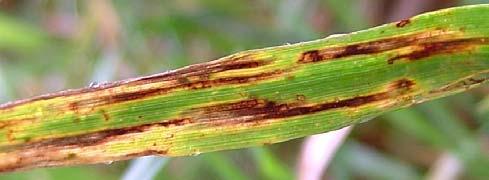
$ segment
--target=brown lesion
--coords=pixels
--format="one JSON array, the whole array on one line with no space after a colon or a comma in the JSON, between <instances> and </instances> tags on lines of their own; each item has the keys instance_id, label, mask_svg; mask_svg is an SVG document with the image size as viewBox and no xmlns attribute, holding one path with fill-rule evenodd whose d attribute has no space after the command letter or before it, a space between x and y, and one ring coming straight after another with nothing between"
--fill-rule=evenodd
<instances>
[{"instance_id":1,"label":"brown lesion","mask_svg":"<svg viewBox=\"0 0 489 180\"><path fill-rule=\"evenodd\" d=\"M66 137L46 139L34 139L30 142L19 145L15 147L9 146L11 150L22 152L27 152L35 149L37 153L41 149L50 150L48 154L37 154L34 158L32 154L24 155L20 154L18 163L11 166L0 168L0 171L12 170L22 168L26 168L25 164L32 164L30 161L35 161L41 163L45 163L45 159L52 159L58 158L64 162L69 161L83 162L87 157L81 154L77 154L69 152L55 156L59 149L81 149L104 145L105 144L123 136L147 132L154 128L161 127L175 127L196 124L222 125L237 124L259 124L263 121L271 119L286 118L317 113L332 109L349 108L354 108L363 106L374 103L379 103L385 100L406 94L412 90L416 84L414 81L407 79L400 79L390 83L385 86L385 90L381 92L363 95L316 104L309 104L305 103L305 95L298 94L296 102L282 103L256 98L230 103L225 103L194 109L194 112L201 113L194 116L187 115L182 118L115 129L109 129L85 134ZM126 154L112 159L124 159L148 155L168 155L169 149L160 149L155 143L151 148L138 152ZM29 162L27 161L22 157L30 157ZM174 138L174 135L164 138ZM3 151L9 153L9 148ZM241 117L242 121L235 121Z\"/></svg>"},{"instance_id":2,"label":"brown lesion","mask_svg":"<svg viewBox=\"0 0 489 180\"><path fill-rule=\"evenodd\" d=\"M248 99L250 100L245 100L237 102L227 103L219 104L205 107L204 109L203 107L204 112L209 112L207 113L216 112L231 111L236 110L252 108L256 107L263 106L267 103L267 101L258 99Z\"/></svg>"},{"instance_id":3,"label":"brown lesion","mask_svg":"<svg viewBox=\"0 0 489 180\"><path fill-rule=\"evenodd\" d=\"M235 76L223 77L212 79L210 78L211 74L194 74L191 76L182 76L174 77L173 81L169 79L165 85L159 86L127 92L115 92L102 96L95 96L88 98L82 98L69 103L65 106L68 110L72 111L77 115L84 114L84 112L89 112L97 107L105 105L121 103L129 101L140 100L173 92L178 90L189 89L194 90L210 88L227 85L244 85L281 76L288 71L277 68L276 70L272 70L263 72L259 72L249 75ZM241 68L248 68L257 67L262 64L256 62L249 64L241 62L236 64L229 64L224 66L226 70ZM102 118L108 119L105 115ZM222 71L214 71L218 73ZM144 80L149 82L149 79Z\"/></svg>"},{"instance_id":4,"label":"brown lesion","mask_svg":"<svg viewBox=\"0 0 489 180\"><path fill-rule=\"evenodd\" d=\"M215 125L253 122L257 122L270 119L285 118L316 113L334 109L347 108L354 108L398 97L408 93L413 90L416 84L414 81L407 79L402 79L391 82L387 87L385 91L366 95L362 95L350 98L340 100L336 100L317 104L307 104L301 103L302 97L298 96L298 102L282 103L277 102L264 99L259 99L255 98L231 103L226 103L204 107L193 109L193 115L200 121Z\"/></svg>"},{"instance_id":5,"label":"brown lesion","mask_svg":"<svg viewBox=\"0 0 489 180\"><path fill-rule=\"evenodd\" d=\"M393 82L389 85L386 92L396 93L400 93L401 94L405 92L406 91L412 90L412 88L416 85L414 81L409 79L404 78Z\"/></svg>"},{"instance_id":6,"label":"brown lesion","mask_svg":"<svg viewBox=\"0 0 489 180\"><path fill-rule=\"evenodd\" d=\"M215 79L203 79L199 78L198 80L189 80L182 83L177 83L171 86L142 90L131 92L123 93L102 97L95 103L81 103L84 104L95 105L97 106L111 104L120 103L128 101L137 100L160 95L168 93L176 90L183 89L194 89L192 90L211 88L219 86L228 85L234 85L245 84L273 78L281 75L286 72L283 70L274 70L272 71L259 73L257 74L244 76L226 77Z\"/></svg>"},{"instance_id":7,"label":"brown lesion","mask_svg":"<svg viewBox=\"0 0 489 180\"><path fill-rule=\"evenodd\" d=\"M95 87L90 87L79 89L62 91L60 92L43 95L28 99L10 102L0 105L0 110L6 110L20 105L37 101L47 100L60 97L74 96L87 93L95 93L107 90L111 91L111 90L122 87L131 87L153 83L177 81L174 85L164 88L150 89L140 93L138 92L127 93L120 95L114 95L113 99L109 96L104 99L87 99L85 103L76 104L77 102L68 105L68 109L75 111L82 106L89 104L97 105L98 104L104 104L105 101L124 102L122 101L132 100L151 95L165 92L172 89L188 86L193 86L200 87L201 84L210 83L205 80L206 76L208 78L211 74L233 70L246 69L250 69L265 66L272 63L274 59L266 58L258 58L256 53L251 52L247 54L232 55L218 60L189 66L176 70L144 77L137 78L109 83L103 83ZM232 78L217 80L221 82L221 84L228 82L245 81L255 77L236 77ZM178 81L188 77L201 77L202 82L187 83L183 82L178 83ZM267 76L258 74L258 78L265 76Z\"/></svg>"},{"instance_id":8,"label":"brown lesion","mask_svg":"<svg viewBox=\"0 0 489 180\"><path fill-rule=\"evenodd\" d=\"M401 28L411 23L410 19L404 19L402 20L401 20L395 24L396 27Z\"/></svg>"},{"instance_id":9,"label":"brown lesion","mask_svg":"<svg viewBox=\"0 0 489 180\"><path fill-rule=\"evenodd\" d=\"M320 61L326 58L321 55L319 50L309 50L311 51L307 51L301 54L298 61L301 62L315 62Z\"/></svg>"},{"instance_id":10,"label":"brown lesion","mask_svg":"<svg viewBox=\"0 0 489 180\"><path fill-rule=\"evenodd\" d=\"M489 43L489 38L467 38L465 39L458 39L446 41L434 42L420 43L413 46L413 50L406 54L399 54L393 57L388 59L388 64L392 64L396 61L404 59L409 61L413 61L437 55L446 54L445 55L465 52L469 52L477 47L477 45L483 45Z\"/></svg>"},{"instance_id":11,"label":"brown lesion","mask_svg":"<svg viewBox=\"0 0 489 180\"><path fill-rule=\"evenodd\" d=\"M91 148L96 148L114 140L119 137L138 133L142 133L156 127L168 127L183 126L195 122L189 118L181 118L160 122L115 129L104 130L102 131L67 137L38 140L18 145L4 146L0 146L3 156L0 162L0 172L10 171L28 168L31 166L49 166L60 165L64 163L70 164L77 163L98 163L103 162L103 160L90 154L84 154L84 149ZM146 149L139 151L132 151L132 153L107 157L107 160L121 160L136 157L150 155L166 155L169 149L160 149L156 147L152 147L153 149ZM173 138L173 135L165 138Z\"/></svg>"},{"instance_id":12,"label":"brown lesion","mask_svg":"<svg viewBox=\"0 0 489 180\"><path fill-rule=\"evenodd\" d=\"M182 118L180 119L173 119L160 122L151 123L134 126L127 127L115 129L110 129L94 132L78 135L57 138L30 140L32 141L23 144L17 145L13 145L16 147L3 147L9 149L24 150L51 147L49 148L56 147L73 148L78 147L78 148L98 145L103 144L110 141L115 138L125 135L140 133L159 127L172 127L188 125L196 122L195 120L190 118Z\"/></svg>"},{"instance_id":13,"label":"brown lesion","mask_svg":"<svg viewBox=\"0 0 489 180\"><path fill-rule=\"evenodd\" d=\"M73 122L76 123L80 123L81 121L80 117L78 115L74 115L73 118Z\"/></svg>"},{"instance_id":14,"label":"brown lesion","mask_svg":"<svg viewBox=\"0 0 489 180\"><path fill-rule=\"evenodd\" d=\"M117 161L122 160L126 160L132 158L151 155L155 155L164 156L169 153L169 149L150 149L137 151L133 151L132 153L123 154L119 155L120 154L109 155L101 158L88 153L84 154L82 149L75 148L68 151L62 151L62 149L55 147L44 147L41 149L35 149L28 150L21 152L15 152L6 156L2 157L2 161L0 161L0 172L8 172L36 167L45 167L65 165L88 164L92 164L96 163Z\"/></svg>"},{"instance_id":15,"label":"brown lesion","mask_svg":"<svg viewBox=\"0 0 489 180\"><path fill-rule=\"evenodd\" d=\"M209 76L209 74L228 71L230 70L247 69L255 68L267 65L273 62L269 59L255 59L250 53L249 55L233 56L228 57L222 60L192 65L173 71L165 73L139 78L138 79L128 83L130 85L134 85L147 84L165 81L175 80L187 77L196 76Z\"/></svg>"},{"instance_id":16,"label":"brown lesion","mask_svg":"<svg viewBox=\"0 0 489 180\"><path fill-rule=\"evenodd\" d=\"M15 141L14 131L12 129L8 129L6 133L6 136L7 140L11 142Z\"/></svg>"},{"instance_id":17,"label":"brown lesion","mask_svg":"<svg viewBox=\"0 0 489 180\"><path fill-rule=\"evenodd\" d=\"M109 114L103 109L101 109L100 112L101 113L104 120L105 121L109 121L111 118Z\"/></svg>"},{"instance_id":18,"label":"brown lesion","mask_svg":"<svg viewBox=\"0 0 489 180\"><path fill-rule=\"evenodd\" d=\"M128 158L132 158L136 157L147 156L154 155L163 156L168 154L168 150L144 150L144 151L133 153L125 155Z\"/></svg>"},{"instance_id":19,"label":"brown lesion","mask_svg":"<svg viewBox=\"0 0 489 180\"><path fill-rule=\"evenodd\" d=\"M409 54L398 55L389 59L387 63L391 64L398 59L420 59L429 57L434 55L450 53L458 53L466 51L475 46L489 43L488 38L459 38L458 34L462 32L450 31L438 28L434 30L388 38L365 42L346 45L344 46L332 47L316 50L309 50L299 55L298 63L311 63L315 62L337 60L341 58L363 55L377 54L402 48L409 47L418 48Z\"/></svg>"},{"instance_id":20,"label":"brown lesion","mask_svg":"<svg viewBox=\"0 0 489 180\"><path fill-rule=\"evenodd\" d=\"M365 55L382 52L385 47L375 44L377 42L373 42L373 44L365 43L355 44L339 47L335 47L318 50L313 50L307 51L301 54L298 60L299 63L307 63L316 62L341 58L358 55ZM384 45L387 46L387 44Z\"/></svg>"},{"instance_id":21,"label":"brown lesion","mask_svg":"<svg viewBox=\"0 0 489 180\"><path fill-rule=\"evenodd\" d=\"M74 113L78 112L79 108L79 106L77 102L72 102L68 104L68 109L71 111L76 112Z\"/></svg>"},{"instance_id":22,"label":"brown lesion","mask_svg":"<svg viewBox=\"0 0 489 180\"><path fill-rule=\"evenodd\" d=\"M304 102L306 100L306 96L301 94L297 94L299 95L296 95L296 100L300 102Z\"/></svg>"},{"instance_id":23,"label":"brown lesion","mask_svg":"<svg viewBox=\"0 0 489 180\"><path fill-rule=\"evenodd\" d=\"M77 158L77 154L75 153L68 153L67 157L66 155L66 160L72 160L76 158Z\"/></svg>"}]
</instances>

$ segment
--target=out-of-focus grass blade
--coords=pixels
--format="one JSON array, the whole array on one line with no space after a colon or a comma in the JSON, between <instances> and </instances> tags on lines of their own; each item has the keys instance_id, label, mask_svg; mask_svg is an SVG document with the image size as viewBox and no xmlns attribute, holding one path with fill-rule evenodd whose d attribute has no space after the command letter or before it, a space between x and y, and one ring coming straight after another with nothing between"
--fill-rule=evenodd
<instances>
[{"instance_id":1,"label":"out-of-focus grass blade","mask_svg":"<svg viewBox=\"0 0 489 180\"><path fill-rule=\"evenodd\" d=\"M426 115L428 120L442 131L444 136L454 142L461 143L465 144L459 144L459 148L468 148L470 149L474 147L466 145L465 142L470 142L474 140L470 132L462 123L463 121L458 118L457 115L447 108L446 101L437 100L425 104L419 105L420 109L424 111ZM473 144L472 142L468 144Z\"/></svg>"},{"instance_id":2,"label":"out-of-focus grass blade","mask_svg":"<svg viewBox=\"0 0 489 180\"><path fill-rule=\"evenodd\" d=\"M3 14L0 14L0 48L6 48L10 50L18 50L22 49L23 52L34 48L39 47L45 42L46 35L44 34L38 29L25 23L22 23L17 20L7 16Z\"/></svg>"},{"instance_id":3,"label":"out-of-focus grass blade","mask_svg":"<svg viewBox=\"0 0 489 180\"><path fill-rule=\"evenodd\" d=\"M468 130L461 122L462 122L453 111L447 108L448 102L438 100L421 105L418 110L414 108L401 110L389 113L385 116L394 127L402 130L406 133L411 135L429 144L437 146L437 148L447 150L456 155L468 168L466 169L476 176L482 176L487 175L483 167L487 167L488 158L482 151L477 137Z\"/></svg>"},{"instance_id":4,"label":"out-of-focus grass blade","mask_svg":"<svg viewBox=\"0 0 489 180\"><path fill-rule=\"evenodd\" d=\"M7 82L5 78L5 74L6 74L3 69L2 63L0 60L0 101L4 101L8 99L10 92L10 90Z\"/></svg>"},{"instance_id":5,"label":"out-of-focus grass blade","mask_svg":"<svg viewBox=\"0 0 489 180\"><path fill-rule=\"evenodd\" d=\"M489 112L489 95L487 96L481 101L480 102L477 108L478 113L483 114L488 114Z\"/></svg>"},{"instance_id":6,"label":"out-of-focus grass blade","mask_svg":"<svg viewBox=\"0 0 489 180\"><path fill-rule=\"evenodd\" d=\"M343 27L348 27L348 29L358 30L359 29L367 27L367 24L365 20L364 16L362 16L359 10L358 8L357 10L358 5L356 1L348 0L327 0L325 1L321 1L327 4L327 5L332 8L327 9L330 10L333 15L345 26ZM343 30L345 29L341 29L339 30Z\"/></svg>"},{"instance_id":7,"label":"out-of-focus grass blade","mask_svg":"<svg viewBox=\"0 0 489 180\"><path fill-rule=\"evenodd\" d=\"M432 144L439 147L439 148L446 147L452 143L449 138L443 135L437 127L432 124L430 124L426 117L421 113L411 108L409 109L404 109L388 113L385 116L394 127L394 128L399 129L406 133L415 137L427 143Z\"/></svg>"},{"instance_id":8,"label":"out-of-focus grass blade","mask_svg":"<svg viewBox=\"0 0 489 180\"><path fill-rule=\"evenodd\" d=\"M43 169L38 169L27 172L16 172L8 174L1 174L0 179L5 180L53 180L66 179L66 177L70 177L70 180L102 179L107 180L117 180L118 178L116 173L97 171L96 167L61 167L63 168Z\"/></svg>"},{"instance_id":9,"label":"out-of-focus grass blade","mask_svg":"<svg viewBox=\"0 0 489 180\"><path fill-rule=\"evenodd\" d=\"M471 126L476 126L479 132L484 128L485 124L489 123L489 116L480 111L480 104L485 100L481 95L474 93L463 93L452 97L449 103L450 110L457 112L467 123ZM451 103L455 101L457 103Z\"/></svg>"},{"instance_id":10,"label":"out-of-focus grass blade","mask_svg":"<svg viewBox=\"0 0 489 180\"><path fill-rule=\"evenodd\" d=\"M202 156L201 158L203 158L205 162L209 165L210 169L213 169L216 174L222 179L244 180L249 179L249 178L244 175L238 167L234 164L225 156L219 153L210 153Z\"/></svg>"},{"instance_id":11,"label":"out-of-focus grass blade","mask_svg":"<svg viewBox=\"0 0 489 180\"><path fill-rule=\"evenodd\" d=\"M266 148L253 148L251 150L256 163L257 163L257 169L262 172L261 173L263 177L263 179L280 179L282 180L293 179L294 175L290 172L294 172L287 167L278 159L275 156L272 152Z\"/></svg>"},{"instance_id":12,"label":"out-of-focus grass blade","mask_svg":"<svg viewBox=\"0 0 489 180\"><path fill-rule=\"evenodd\" d=\"M386 155L359 143L352 141L347 141L338 152L332 165L335 166L335 162L342 164L342 167L348 169L349 173L352 173L360 177L365 177L368 179L395 179L404 180L421 179L420 173L416 170L414 166L387 156Z\"/></svg>"},{"instance_id":13,"label":"out-of-focus grass blade","mask_svg":"<svg viewBox=\"0 0 489 180\"><path fill-rule=\"evenodd\" d=\"M420 105L420 109L426 112L426 116L429 117L429 121L432 123L442 131L444 136L448 138L452 141L452 146L450 148L454 151L453 153L464 162L467 167L466 169L472 176L481 177L487 177L489 174L486 169L489 165L489 156L482 151L482 148L478 137L473 134L462 124L462 120L457 117L457 115L447 108L447 103L441 99Z\"/></svg>"},{"instance_id":14,"label":"out-of-focus grass blade","mask_svg":"<svg viewBox=\"0 0 489 180\"><path fill-rule=\"evenodd\" d=\"M0 105L0 172L44 166L54 166L108 162L149 155L184 156L228 149L235 149L280 142L296 138L337 129L358 123L387 112L476 87L489 80L489 5L478 5L447 9L421 15L405 20L349 34L329 37L321 40L242 52L213 61L194 65L160 74L93 86L82 89L64 91ZM467 132L457 128L453 134L461 134L455 140L459 141L467 138ZM452 129L458 124L437 123Z\"/></svg>"},{"instance_id":15,"label":"out-of-focus grass blade","mask_svg":"<svg viewBox=\"0 0 489 180\"><path fill-rule=\"evenodd\" d=\"M482 121L481 124L480 130L483 132L489 132L489 95L479 102L476 108L476 113L481 120Z\"/></svg>"}]
</instances>

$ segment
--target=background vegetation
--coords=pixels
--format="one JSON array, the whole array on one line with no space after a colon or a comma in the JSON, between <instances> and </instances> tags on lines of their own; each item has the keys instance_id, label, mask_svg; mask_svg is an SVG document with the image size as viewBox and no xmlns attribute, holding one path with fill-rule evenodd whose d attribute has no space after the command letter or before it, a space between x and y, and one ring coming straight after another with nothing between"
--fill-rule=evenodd
<instances>
[{"instance_id":1,"label":"background vegetation","mask_svg":"<svg viewBox=\"0 0 489 180\"><path fill-rule=\"evenodd\" d=\"M355 31L408 17L423 12L454 6L489 2L482 0L276 0L215 0L139 1L121 0L117 1L99 0L76 1L48 0L21 1L17 0L1 0L0 5L0 103L64 89L87 86L91 83L116 80L156 73L194 63L215 59L238 51L317 39L333 34ZM448 168L447 174L467 178L489 177L489 87L485 86L465 93L388 114L373 121L356 126L325 173L324 178L343 179L416 179L435 176L440 169ZM158 165L153 166L158 179L292 179L295 175L302 138L284 143L262 147L205 154L196 156L166 159L155 159ZM101 165L39 169L0 175L1 179L120 179L131 162L127 161Z\"/></svg>"}]
</instances>

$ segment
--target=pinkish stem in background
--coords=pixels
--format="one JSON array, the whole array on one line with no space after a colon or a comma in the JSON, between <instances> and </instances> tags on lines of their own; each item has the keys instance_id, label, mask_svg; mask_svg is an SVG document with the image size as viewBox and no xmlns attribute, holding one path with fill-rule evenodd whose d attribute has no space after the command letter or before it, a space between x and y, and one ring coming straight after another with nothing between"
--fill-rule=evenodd
<instances>
[{"instance_id":1,"label":"pinkish stem in background","mask_svg":"<svg viewBox=\"0 0 489 180\"><path fill-rule=\"evenodd\" d=\"M314 135L309 137L304 141L300 155L299 160L298 171L297 175L299 180L316 180L321 179L324 171L327 167L329 163L333 158L338 148L339 148L350 132L353 126L349 126L344 128L326 133Z\"/></svg>"},{"instance_id":2,"label":"pinkish stem in background","mask_svg":"<svg viewBox=\"0 0 489 180\"><path fill-rule=\"evenodd\" d=\"M428 173L427 178L425 179L432 180L456 180L463 170L463 167L460 162L459 159L452 154L447 152L445 152L436 160Z\"/></svg>"}]
</instances>

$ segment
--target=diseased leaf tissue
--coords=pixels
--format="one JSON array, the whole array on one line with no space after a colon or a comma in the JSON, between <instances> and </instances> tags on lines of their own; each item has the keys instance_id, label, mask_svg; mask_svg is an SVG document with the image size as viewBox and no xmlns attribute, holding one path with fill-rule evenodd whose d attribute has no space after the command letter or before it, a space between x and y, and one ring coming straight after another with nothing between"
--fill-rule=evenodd
<instances>
[{"instance_id":1,"label":"diseased leaf tissue","mask_svg":"<svg viewBox=\"0 0 489 180\"><path fill-rule=\"evenodd\" d=\"M389 111L469 89L485 82L489 77L489 5L477 5L448 9L425 14L367 30L305 43L241 52L221 59L151 76L104 84L98 86L60 92L8 103L0 106L0 171L9 171L36 167L98 163L132 158L147 155L181 156L228 149L233 149L280 142L317 133L333 130L359 122Z\"/></svg>"}]
</instances>

